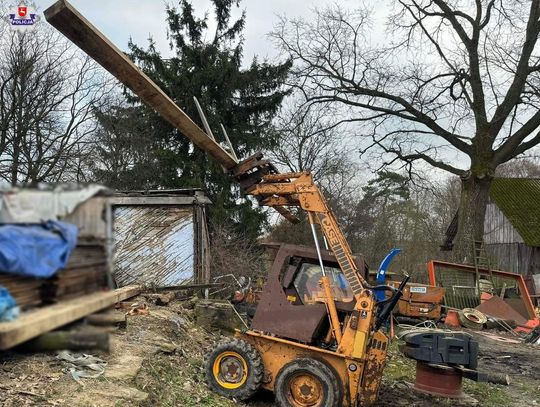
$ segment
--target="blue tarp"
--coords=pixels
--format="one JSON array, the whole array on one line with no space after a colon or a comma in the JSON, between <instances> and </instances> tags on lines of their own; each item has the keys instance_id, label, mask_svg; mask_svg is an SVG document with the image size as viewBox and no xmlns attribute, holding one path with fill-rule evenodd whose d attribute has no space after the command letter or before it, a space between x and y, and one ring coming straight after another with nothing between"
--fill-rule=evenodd
<instances>
[{"instance_id":1,"label":"blue tarp","mask_svg":"<svg viewBox=\"0 0 540 407\"><path fill-rule=\"evenodd\" d=\"M14 320L18 317L20 313L20 309L16 305L14 298L10 294L8 290L4 287L0 286L0 322L8 322Z\"/></svg>"},{"instance_id":2,"label":"blue tarp","mask_svg":"<svg viewBox=\"0 0 540 407\"><path fill-rule=\"evenodd\" d=\"M29 277L48 278L55 274L59 269L64 268L77 243L78 230L77 226L63 222L50 220L40 225L6 225L0 226L0 272Z\"/></svg>"}]
</instances>

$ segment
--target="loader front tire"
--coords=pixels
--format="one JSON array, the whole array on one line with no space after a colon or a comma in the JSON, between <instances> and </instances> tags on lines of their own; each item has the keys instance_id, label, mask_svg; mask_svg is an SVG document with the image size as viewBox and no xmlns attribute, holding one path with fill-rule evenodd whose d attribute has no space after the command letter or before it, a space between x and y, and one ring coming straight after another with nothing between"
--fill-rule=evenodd
<instances>
[{"instance_id":1,"label":"loader front tire","mask_svg":"<svg viewBox=\"0 0 540 407\"><path fill-rule=\"evenodd\" d=\"M206 380L209 387L215 392L223 396L240 400L246 400L253 396L258 390L263 379L264 370L262 360L257 350L250 344L242 340L235 339L220 344L211 352L206 361L205 370Z\"/></svg>"},{"instance_id":2,"label":"loader front tire","mask_svg":"<svg viewBox=\"0 0 540 407\"><path fill-rule=\"evenodd\" d=\"M339 379L332 369L325 364L317 360L307 359L297 359L285 365L279 372L277 376L274 390L277 403L281 407L338 407L342 405L342 387Z\"/></svg>"}]
</instances>

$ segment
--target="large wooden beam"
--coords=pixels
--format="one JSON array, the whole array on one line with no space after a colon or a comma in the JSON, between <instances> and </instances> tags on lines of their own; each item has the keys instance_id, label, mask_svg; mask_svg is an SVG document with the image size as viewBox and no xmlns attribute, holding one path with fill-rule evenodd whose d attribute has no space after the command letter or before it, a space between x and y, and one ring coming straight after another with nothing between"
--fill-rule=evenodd
<instances>
[{"instance_id":1,"label":"large wooden beam","mask_svg":"<svg viewBox=\"0 0 540 407\"><path fill-rule=\"evenodd\" d=\"M139 285L125 287L111 291L88 294L72 300L64 301L54 305L45 307L31 311L22 314L20 318L12 322L0 323L0 350L6 350L42 334L82 318L97 311L104 309L116 303L139 294L142 291Z\"/></svg>"},{"instance_id":2,"label":"large wooden beam","mask_svg":"<svg viewBox=\"0 0 540 407\"><path fill-rule=\"evenodd\" d=\"M197 146L209 154L226 169L231 169L237 164L237 160L232 156L193 122L189 116L183 111L145 74L120 50L114 45L76 10L71 4L64 0L59 0L44 12L47 21L108 71L137 95L142 100L156 111L165 119L178 129Z\"/></svg>"}]
</instances>

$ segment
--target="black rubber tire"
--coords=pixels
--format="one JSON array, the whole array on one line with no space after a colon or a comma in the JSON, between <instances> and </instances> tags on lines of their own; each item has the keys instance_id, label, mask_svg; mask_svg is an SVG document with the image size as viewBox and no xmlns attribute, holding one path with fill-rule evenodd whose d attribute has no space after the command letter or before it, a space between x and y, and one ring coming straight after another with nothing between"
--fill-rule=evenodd
<instances>
[{"instance_id":1,"label":"black rubber tire","mask_svg":"<svg viewBox=\"0 0 540 407\"><path fill-rule=\"evenodd\" d=\"M297 407L289 401L289 387L288 382L293 376L299 373L307 373L318 379L322 386L323 394L321 402L313 407L341 407L343 398L342 386L338 377L331 368L324 363L318 360L305 358L306 359L297 359L285 365L279 372L276 378L274 389L277 404L281 407Z\"/></svg>"},{"instance_id":2,"label":"black rubber tire","mask_svg":"<svg viewBox=\"0 0 540 407\"><path fill-rule=\"evenodd\" d=\"M250 344L242 340L237 339L233 339L220 344L210 353L205 362L205 375L207 384L211 390L223 396L240 400L246 400L253 396L259 389L263 379L264 371L263 363L258 351ZM221 386L217 381L213 373L213 366L216 359L223 353L228 351L236 352L244 359L247 365L247 380L242 386L235 389L228 389Z\"/></svg>"}]
</instances>

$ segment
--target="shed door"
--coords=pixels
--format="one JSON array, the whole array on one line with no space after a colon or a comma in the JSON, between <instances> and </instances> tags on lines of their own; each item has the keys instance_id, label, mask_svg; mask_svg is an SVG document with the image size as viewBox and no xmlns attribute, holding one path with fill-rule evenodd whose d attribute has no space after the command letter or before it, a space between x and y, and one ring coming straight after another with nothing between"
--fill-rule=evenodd
<instances>
[{"instance_id":1,"label":"shed door","mask_svg":"<svg viewBox=\"0 0 540 407\"><path fill-rule=\"evenodd\" d=\"M194 275L194 235L193 212L192 208L145 206L116 206L113 210L113 229L114 243L113 272L116 282L119 287L137 283L158 287L179 285L193 279Z\"/></svg>"}]
</instances>

